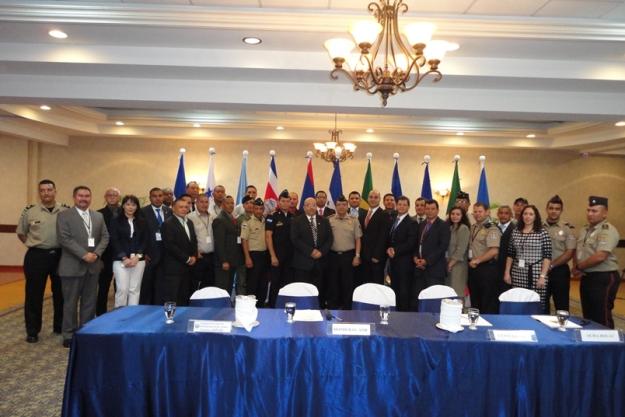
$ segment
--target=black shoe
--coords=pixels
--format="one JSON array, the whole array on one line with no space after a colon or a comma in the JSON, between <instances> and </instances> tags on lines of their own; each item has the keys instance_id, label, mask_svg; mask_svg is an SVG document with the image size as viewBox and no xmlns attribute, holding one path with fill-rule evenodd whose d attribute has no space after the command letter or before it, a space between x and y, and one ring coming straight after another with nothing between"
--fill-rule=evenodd
<instances>
[{"instance_id":1,"label":"black shoe","mask_svg":"<svg viewBox=\"0 0 625 417\"><path fill-rule=\"evenodd\" d=\"M26 342L29 343L37 343L38 341L38 336L36 335L28 335L26 339Z\"/></svg>"},{"instance_id":2,"label":"black shoe","mask_svg":"<svg viewBox=\"0 0 625 417\"><path fill-rule=\"evenodd\" d=\"M63 342L63 347L66 348L70 348L71 344L71 339L64 339Z\"/></svg>"}]
</instances>

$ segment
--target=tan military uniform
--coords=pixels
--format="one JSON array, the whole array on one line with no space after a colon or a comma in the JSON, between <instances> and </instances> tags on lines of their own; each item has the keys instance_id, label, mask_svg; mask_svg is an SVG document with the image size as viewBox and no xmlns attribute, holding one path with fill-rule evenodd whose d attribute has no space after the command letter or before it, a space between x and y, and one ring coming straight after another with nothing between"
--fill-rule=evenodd
<instances>
[{"instance_id":1,"label":"tan military uniform","mask_svg":"<svg viewBox=\"0 0 625 417\"><path fill-rule=\"evenodd\" d=\"M606 272L618 270L618 261L616 256L614 250L618 244L620 238L618 230L612 225L605 220L594 226L585 225L581 232L577 241L577 258L578 262L585 260L598 251L604 251L609 252L608 258L599 264L591 267L584 270L584 272Z\"/></svg>"},{"instance_id":2,"label":"tan military uniform","mask_svg":"<svg viewBox=\"0 0 625 417\"><path fill-rule=\"evenodd\" d=\"M66 205L57 203L51 212L41 204L29 205L23 211L19 220L16 231L17 234L26 236L26 240L25 245L30 248L49 249L55 249L60 247L57 237L56 228L56 221L58 213L67 209Z\"/></svg>"},{"instance_id":3,"label":"tan military uniform","mask_svg":"<svg viewBox=\"0 0 625 417\"><path fill-rule=\"evenodd\" d=\"M241 224L241 239L249 241L248 242L250 252L257 251L266 251L267 249L265 237L265 224L264 219L259 219L255 216L252 216L249 220L245 221Z\"/></svg>"},{"instance_id":4,"label":"tan military uniform","mask_svg":"<svg viewBox=\"0 0 625 417\"><path fill-rule=\"evenodd\" d=\"M362 231L358 219L347 215L342 218L335 214L328 217L332 229L333 237L333 242L331 248L332 251L337 252L347 252L355 249L355 241L362 237Z\"/></svg>"},{"instance_id":5,"label":"tan military uniform","mask_svg":"<svg viewBox=\"0 0 625 417\"><path fill-rule=\"evenodd\" d=\"M501 237L501 230L493 223L488 219L481 223L476 223L471 226L470 242L469 249L469 259L480 257L490 248L495 247L499 249Z\"/></svg>"},{"instance_id":6,"label":"tan military uniform","mask_svg":"<svg viewBox=\"0 0 625 417\"><path fill-rule=\"evenodd\" d=\"M550 224L546 222L543 225L549 234L552 242L552 261L558 258L567 250L575 249L577 245L577 239L571 227L568 223L560 223Z\"/></svg>"}]
</instances>

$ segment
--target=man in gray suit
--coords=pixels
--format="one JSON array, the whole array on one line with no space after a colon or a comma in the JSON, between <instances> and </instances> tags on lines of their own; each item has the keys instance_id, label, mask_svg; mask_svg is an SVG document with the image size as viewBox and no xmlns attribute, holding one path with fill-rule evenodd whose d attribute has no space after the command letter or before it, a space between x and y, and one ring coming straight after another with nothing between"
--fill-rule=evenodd
<instances>
[{"instance_id":1,"label":"man in gray suit","mask_svg":"<svg viewBox=\"0 0 625 417\"><path fill-rule=\"evenodd\" d=\"M61 258L59 262L58 273L61 278L64 303L62 331L63 339L63 346L69 348L72 336L79 326L77 322L78 305L80 301L80 327L95 317L98 286L98 277L103 265L100 259L109 242L109 235L102 214L89 208L91 201L91 190L85 186L78 186L73 190L74 207L59 214L57 218L57 234L62 251Z\"/></svg>"}]
</instances>

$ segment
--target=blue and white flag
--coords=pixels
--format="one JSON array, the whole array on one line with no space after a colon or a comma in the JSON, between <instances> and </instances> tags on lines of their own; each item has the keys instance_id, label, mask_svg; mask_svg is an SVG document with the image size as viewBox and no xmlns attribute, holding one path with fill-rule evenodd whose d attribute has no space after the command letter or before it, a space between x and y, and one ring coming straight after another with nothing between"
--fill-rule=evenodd
<instances>
[{"instance_id":1,"label":"blue and white flag","mask_svg":"<svg viewBox=\"0 0 625 417\"><path fill-rule=\"evenodd\" d=\"M477 198L477 202L483 203L488 206L490 205L489 200L489 195L486 176L485 165L485 161L486 157L483 155L480 156L481 171L478 189Z\"/></svg>"},{"instance_id":2,"label":"blue and white flag","mask_svg":"<svg viewBox=\"0 0 625 417\"><path fill-rule=\"evenodd\" d=\"M329 196L327 206L335 210L335 201L339 196L343 195L342 187L342 183L340 169L340 164L337 160L333 162L334 168L329 187Z\"/></svg>"},{"instance_id":3,"label":"blue and white flag","mask_svg":"<svg viewBox=\"0 0 625 417\"><path fill-rule=\"evenodd\" d=\"M393 156L394 160L395 160L393 173L392 178L391 191L396 200L403 195L402 190L398 169L398 164L399 154L395 153Z\"/></svg>"},{"instance_id":4,"label":"blue and white flag","mask_svg":"<svg viewBox=\"0 0 625 417\"><path fill-rule=\"evenodd\" d=\"M205 190L205 194L212 200L212 194L216 185L215 182L214 166L215 166L214 156L216 152L214 148L209 148L209 162L207 180Z\"/></svg>"},{"instance_id":5,"label":"blue and white flag","mask_svg":"<svg viewBox=\"0 0 625 417\"><path fill-rule=\"evenodd\" d=\"M243 154L239 183L237 192L236 203L237 205L242 203L242 198L246 195L247 181L247 165L248 151L244 149Z\"/></svg>"},{"instance_id":6,"label":"blue and white flag","mask_svg":"<svg viewBox=\"0 0 625 417\"><path fill-rule=\"evenodd\" d=\"M184 155L186 151L184 148L180 148L179 164L178 169L175 181L174 190L174 196L177 198L186 193L186 180L184 162Z\"/></svg>"}]
</instances>

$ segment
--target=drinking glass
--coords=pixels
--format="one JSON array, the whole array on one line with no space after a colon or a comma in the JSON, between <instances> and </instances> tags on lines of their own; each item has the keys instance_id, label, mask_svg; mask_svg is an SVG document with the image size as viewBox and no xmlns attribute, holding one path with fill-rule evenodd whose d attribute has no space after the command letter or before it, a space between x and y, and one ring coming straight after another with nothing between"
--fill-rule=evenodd
<instances>
[{"instance_id":1,"label":"drinking glass","mask_svg":"<svg viewBox=\"0 0 625 417\"><path fill-rule=\"evenodd\" d=\"M166 318L166 324L170 324L175 323L173 319L175 314L176 308L176 303L171 301L169 301L164 303L164 310Z\"/></svg>"},{"instance_id":2,"label":"drinking glass","mask_svg":"<svg viewBox=\"0 0 625 417\"><path fill-rule=\"evenodd\" d=\"M287 323L293 323L293 320L296 309L296 303L294 302L289 302L285 303L285 312L287 316Z\"/></svg>"},{"instance_id":3,"label":"drinking glass","mask_svg":"<svg viewBox=\"0 0 625 417\"><path fill-rule=\"evenodd\" d=\"M386 305L380 305L379 308L380 320L380 324L384 325L388 325L389 321L390 311L390 306Z\"/></svg>"},{"instance_id":4,"label":"drinking glass","mask_svg":"<svg viewBox=\"0 0 625 417\"><path fill-rule=\"evenodd\" d=\"M467 316L469 320L470 323L469 328L470 330L474 330L478 329L476 324L479 318L480 314L480 313L479 309L475 308L468 308L467 311Z\"/></svg>"},{"instance_id":5,"label":"drinking glass","mask_svg":"<svg viewBox=\"0 0 625 417\"><path fill-rule=\"evenodd\" d=\"M562 331L566 331L566 324L568 320L570 315L569 311L563 310L557 310L556 313L557 320L559 325L559 330Z\"/></svg>"}]
</instances>

